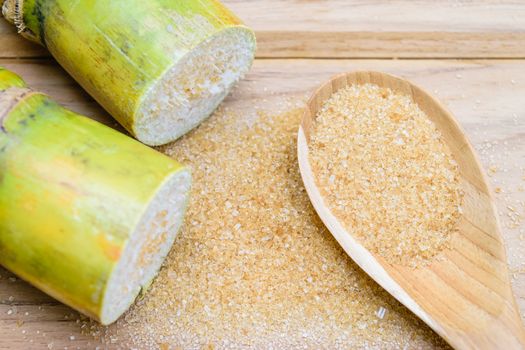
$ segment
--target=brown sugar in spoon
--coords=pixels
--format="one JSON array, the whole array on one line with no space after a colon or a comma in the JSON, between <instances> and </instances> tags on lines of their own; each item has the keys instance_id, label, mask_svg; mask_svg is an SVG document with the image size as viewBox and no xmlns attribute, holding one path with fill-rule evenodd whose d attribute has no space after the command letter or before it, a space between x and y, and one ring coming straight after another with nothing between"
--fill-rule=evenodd
<instances>
[{"instance_id":1,"label":"brown sugar in spoon","mask_svg":"<svg viewBox=\"0 0 525 350\"><path fill-rule=\"evenodd\" d=\"M420 88L401 78L378 72L364 71L338 75L320 87L307 103L298 136L298 160L303 181L311 201L321 219L349 256L373 279L426 323L456 349L525 349L525 335L516 302L512 293L498 218L483 170L471 145L451 113L439 102ZM311 132L316 116L326 100L335 92L349 85L369 83L376 85L410 97L437 127L459 167L460 181L464 195L461 217L458 224L458 232L438 259L432 260L428 266L413 268L388 263L384 258L369 251L361 245L333 214L325 203L315 180L309 160L309 146Z\"/></svg>"}]
</instances>

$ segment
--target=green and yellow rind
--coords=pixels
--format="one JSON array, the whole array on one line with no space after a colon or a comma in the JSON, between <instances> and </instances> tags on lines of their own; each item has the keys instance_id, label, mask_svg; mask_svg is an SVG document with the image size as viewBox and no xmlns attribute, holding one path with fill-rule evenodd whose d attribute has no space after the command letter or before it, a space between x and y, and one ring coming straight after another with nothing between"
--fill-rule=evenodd
<instances>
[{"instance_id":1,"label":"green and yellow rind","mask_svg":"<svg viewBox=\"0 0 525 350\"><path fill-rule=\"evenodd\" d=\"M179 163L101 124L65 109L43 94L32 92L23 96L3 118L0 133L0 264L57 299L94 318L100 320L105 288L124 248L151 200L168 177L183 169ZM11 86L0 92L0 101L14 91L24 82L0 69L0 86Z\"/></svg>"},{"instance_id":2,"label":"green and yellow rind","mask_svg":"<svg viewBox=\"0 0 525 350\"><path fill-rule=\"evenodd\" d=\"M255 37L252 31L243 25L240 20L217 0L149 0L76 1L64 0L17 0L21 4L25 35L45 45L61 65L103 106L133 135L137 112L141 103L148 91L163 75L170 68L208 38L226 29L232 29L247 33L253 40L255 50Z\"/></svg>"},{"instance_id":3,"label":"green and yellow rind","mask_svg":"<svg viewBox=\"0 0 525 350\"><path fill-rule=\"evenodd\" d=\"M24 81L21 77L14 73L0 66L0 91L2 91L12 87L17 87L21 88L26 87L26 85Z\"/></svg>"}]
</instances>

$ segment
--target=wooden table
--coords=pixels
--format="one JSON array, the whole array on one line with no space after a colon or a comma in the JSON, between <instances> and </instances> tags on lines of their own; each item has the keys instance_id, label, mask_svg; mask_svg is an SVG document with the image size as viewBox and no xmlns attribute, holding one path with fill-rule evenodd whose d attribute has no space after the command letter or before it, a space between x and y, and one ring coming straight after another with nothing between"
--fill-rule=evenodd
<instances>
[{"instance_id":1,"label":"wooden table","mask_svg":"<svg viewBox=\"0 0 525 350\"><path fill-rule=\"evenodd\" d=\"M304 98L322 81L339 72L362 69L385 71L408 78L433 93L448 105L467 132L472 142L478 150L496 193L514 289L521 311L525 316L525 222L513 224L509 218L511 206L525 218L525 2L517 0L445 1L417 0L368 1L348 0L226 0L227 4L257 32L259 44L258 57L251 72L225 103L263 101L270 106L283 97ZM89 336L83 335L78 321L78 314L0 268L0 349L20 349L65 348L94 348L94 342ZM34 88L45 92L71 109L113 126L117 125L55 62L45 50L19 37L10 25L0 19L0 64L18 73Z\"/></svg>"}]
</instances>

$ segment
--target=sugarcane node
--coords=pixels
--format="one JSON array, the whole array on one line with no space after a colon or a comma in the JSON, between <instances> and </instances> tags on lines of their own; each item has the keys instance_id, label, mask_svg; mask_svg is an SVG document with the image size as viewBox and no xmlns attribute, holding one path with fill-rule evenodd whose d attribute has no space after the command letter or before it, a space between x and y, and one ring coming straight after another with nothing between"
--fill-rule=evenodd
<instances>
[{"instance_id":1,"label":"sugarcane node","mask_svg":"<svg viewBox=\"0 0 525 350\"><path fill-rule=\"evenodd\" d=\"M4 0L2 7L2 14L6 20L14 24L19 34L28 39L34 41L38 41L36 36L26 25L24 21L24 17L23 10L24 0Z\"/></svg>"},{"instance_id":2,"label":"sugarcane node","mask_svg":"<svg viewBox=\"0 0 525 350\"><path fill-rule=\"evenodd\" d=\"M5 118L13 108L26 98L32 95L41 93L36 92L29 88L12 87L5 90L0 90L0 129L4 132L6 132L4 125L4 120Z\"/></svg>"}]
</instances>

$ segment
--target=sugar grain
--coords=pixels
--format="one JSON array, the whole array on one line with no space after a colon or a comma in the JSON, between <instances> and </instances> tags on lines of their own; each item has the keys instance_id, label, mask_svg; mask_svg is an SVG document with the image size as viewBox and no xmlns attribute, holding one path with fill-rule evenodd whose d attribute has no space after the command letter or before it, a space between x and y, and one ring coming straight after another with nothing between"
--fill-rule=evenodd
<instances>
[{"instance_id":1,"label":"sugar grain","mask_svg":"<svg viewBox=\"0 0 525 350\"><path fill-rule=\"evenodd\" d=\"M460 217L462 197L458 167L440 133L423 111L407 96L398 94L389 89L370 84L348 86L338 91L325 102L317 116L312 130L309 156L316 181L328 206L350 234L357 238L365 247L394 264L417 267L427 264L446 247Z\"/></svg>"},{"instance_id":2,"label":"sugar grain","mask_svg":"<svg viewBox=\"0 0 525 350\"><path fill-rule=\"evenodd\" d=\"M107 331L91 327L91 332L101 336L109 344L113 336L119 339L117 346L125 348L196 349L300 349L404 348L408 349L447 348L446 344L427 327L374 282L352 262L325 228L312 208L298 172L295 139L302 112L298 110L277 114L261 112L256 115L222 109L197 129L161 151L192 166L194 182L192 197L185 224L159 276L146 296L122 319Z\"/></svg>"}]
</instances>

